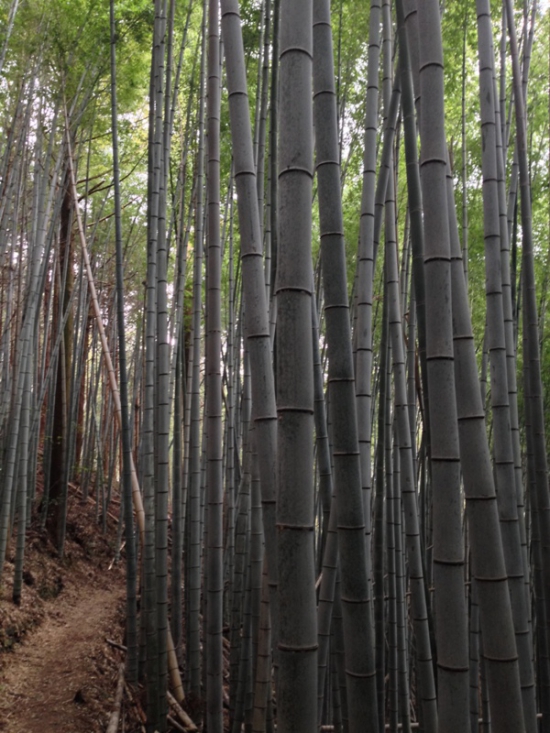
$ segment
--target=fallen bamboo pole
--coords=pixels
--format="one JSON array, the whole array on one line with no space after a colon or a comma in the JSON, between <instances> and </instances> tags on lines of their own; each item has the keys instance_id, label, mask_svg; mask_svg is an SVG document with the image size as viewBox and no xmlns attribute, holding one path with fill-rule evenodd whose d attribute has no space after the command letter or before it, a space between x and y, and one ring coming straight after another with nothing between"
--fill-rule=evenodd
<instances>
[{"instance_id":1,"label":"fallen bamboo pole","mask_svg":"<svg viewBox=\"0 0 550 733\"><path fill-rule=\"evenodd\" d=\"M141 729L141 733L146 733L146 729L144 723L146 723L146 716L141 707L139 701L135 698L133 693L131 689L125 681L124 683L124 687L131 704L135 707L136 714L140 721L139 725Z\"/></svg>"},{"instance_id":2,"label":"fallen bamboo pole","mask_svg":"<svg viewBox=\"0 0 550 733\"><path fill-rule=\"evenodd\" d=\"M114 707L112 712L110 718L106 733L116 733L119 725L124 687L124 665L120 665L117 687L115 698Z\"/></svg>"},{"instance_id":3,"label":"fallen bamboo pole","mask_svg":"<svg viewBox=\"0 0 550 733\"><path fill-rule=\"evenodd\" d=\"M170 692L167 692L168 699L181 723L182 723L187 731L196 731L199 729L197 727L190 717Z\"/></svg>"},{"instance_id":4,"label":"fallen bamboo pole","mask_svg":"<svg viewBox=\"0 0 550 733\"><path fill-rule=\"evenodd\" d=\"M183 726L175 719L170 715L168 713L167 719L170 726L181 733L187 733L187 729Z\"/></svg>"},{"instance_id":5,"label":"fallen bamboo pole","mask_svg":"<svg viewBox=\"0 0 550 733\"><path fill-rule=\"evenodd\" d=\"M105 640L107 644L108 644L114 648L115 648L124 652L128 651L126 646L119 643L110 639L106 638Z\"/></svg>"}]
</instances>

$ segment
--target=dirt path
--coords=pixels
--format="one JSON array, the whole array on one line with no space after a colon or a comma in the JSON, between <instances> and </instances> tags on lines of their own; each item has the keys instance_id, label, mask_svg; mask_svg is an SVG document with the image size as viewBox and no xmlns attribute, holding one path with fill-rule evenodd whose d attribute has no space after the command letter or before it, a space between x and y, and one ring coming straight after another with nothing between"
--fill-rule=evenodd
<instances>
[{"instance_id":1,"label":"dirt path","mask_svg":"<svg viewBox=\"0 0 550 733\"><path fill-rule=\"evenodd\" d=\"M116 670L113 677L114 659L105 642L105 637L119 636L117 619L124 594L124 583L120 583L120 577L112 577L99 584L95 582L67 589L55 600L47 603L45 620L10 657L0 675L0 731L7 733L87 733L101 730L110 711L116 683Z\"/></svg>"}]
</instances>

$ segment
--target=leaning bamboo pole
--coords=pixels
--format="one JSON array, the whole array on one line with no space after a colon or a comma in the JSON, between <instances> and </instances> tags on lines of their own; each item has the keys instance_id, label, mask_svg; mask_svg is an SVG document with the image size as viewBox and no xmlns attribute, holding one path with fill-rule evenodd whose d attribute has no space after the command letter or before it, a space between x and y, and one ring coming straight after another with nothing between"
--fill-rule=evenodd
<instances>
[{"instance_id":1,"label":"leaning bamboo pole","mask_svg":"<svg viewBox=\"0 0 550 733\"><path fill-rule=\"evenodd\" d=\"M105 333L85 236L80 210L78 206L78 197L69 131L68 116L65 106L65 121L70 182L82 253L85 265L94 315L99 333L103 355L108 373L108 381L114 404L116 417L120 430L122 425L122 418L120 394L113 363ZM130 464L132 483L132 496L139 532L141 545L143 546L145 525L145 516L138 478L132 454L130 460ZM168 664L171 681L179 703L183 702L185 696L177 662L174 664L174 646L170 629L168 627Z\"/></svg>"},{"instance_id":2,"label":"leaning bamboo pole","mask_svg":"<svg viewBox=\"0 0 550 733\"><path fill-rule=\"evenodd\" d=\"M119 428L122 430L122 413L120 395L116 375L107 340L104 327L88 251L81 214L78 205L78 196L74 171L74 167L69 130L68 114L65 106L65 122L71 191L74 203L74 207L83 257L87 276L94 315L99 334L103 354L108 375L108 381L115 408L115 413ZM131 456L132 495L142 546L144 539L145 517L138 479L133 457Z\"/></svg>"}]
</instances>

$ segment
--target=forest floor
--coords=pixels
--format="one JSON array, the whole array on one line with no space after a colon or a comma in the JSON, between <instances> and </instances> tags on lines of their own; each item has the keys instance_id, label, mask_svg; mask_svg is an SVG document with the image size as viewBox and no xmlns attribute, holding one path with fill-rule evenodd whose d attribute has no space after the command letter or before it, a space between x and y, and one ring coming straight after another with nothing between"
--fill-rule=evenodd
<instances>
[{"instance_id":1,"label":"forest floor","mask_svg":"<svg viewBox=\"0 0 550 733\"><path fill-rule=\"evenodd\" d=\"M105 733L114 707L120 668L124 660L125 592L125 561L115 562L119 505L116 500L111 501L104 526L92 497L83 503L79 488L70 485L70 491L64 556L62 560L46 531L40 527L40 517L34 516L27 532L21 604L15 605L12 600L15 548L15 537L9 544L0 585L0 733ZM125 684L119 729L127 733L145 733L145 696L142 688L130 690ZM226 643L224 654L225 698L229 674L229 655ZM171 720L170 732L184 730L178 722ZM224 707L224 728L229 731L228 708ZM201 703L196 703L187 713L200 713Z\"/></svg>"},{"instance_id":2,"label":"forest floor","mask_svg":"<svg viewBox=\"0 0 550 733\"><path fill-rule=\"evenodd\" d=\"M22 602L18 607L11 602L14 546L9 549L0 590L0 732L8 733L103 733L113 708L119 668L124 655L106 642L107 638L122 644L125 587L123 564L114 564L114 545L116 537L116 519L112 514L107 517L107 531L104 535L96 521L94 501L83 504L73 490L69 508L65 557L60 560L46 533L39 530L37 522L32 524L28 534Z\"/></svg>"}]
</instances>

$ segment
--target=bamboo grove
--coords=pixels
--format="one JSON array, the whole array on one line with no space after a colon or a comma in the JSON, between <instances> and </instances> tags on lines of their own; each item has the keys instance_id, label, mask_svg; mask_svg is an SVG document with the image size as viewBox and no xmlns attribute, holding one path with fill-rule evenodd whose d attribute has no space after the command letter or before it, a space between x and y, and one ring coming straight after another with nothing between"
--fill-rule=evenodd
<instances>
[{"instance_id":1,"label":"bamboo grove","mask_svg":"<svg viewBox=\"0 0 550 733\"><path fill-rule=\"evenodd\" d=\"M13 602L21 602L27 527L40 526L63 558L69 494L95 504L99 533L109 512L119 517L116 556L126 561L126 679L145 690L148 733L166 733L171 695L189 712L189 729L257 733L358 732L550 733L550 500L547 458L549 363L546 320L550 264L550 9L543 1L397 0L252 0L43 0L3 0L0 4L0 545L3 575L13 571Z\"/></svg>"}]
</instances>

